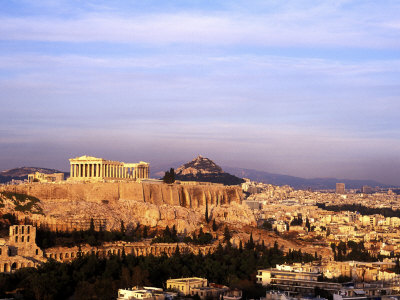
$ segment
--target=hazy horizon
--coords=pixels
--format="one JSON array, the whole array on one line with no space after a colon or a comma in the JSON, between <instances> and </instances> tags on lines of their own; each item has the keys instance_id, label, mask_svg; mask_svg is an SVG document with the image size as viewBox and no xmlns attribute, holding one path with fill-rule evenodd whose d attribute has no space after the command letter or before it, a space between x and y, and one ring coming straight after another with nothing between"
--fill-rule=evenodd
<instances>
[{"instance_id":1,"label":"hazy horizon","mask_svg":"<svg viewBox=\"0 0 400 300\"><path fill-rule=\"evenodd\" d=\"M221 1L112 1L27 1L4 2L0 14L0 110L0 170L26 166L46 167L69 171L69 158L87 155L128 162L147 161L155 165L191 160L199 153L222 166L238 167L307 178L330 177L353 179L371 179L387 184L400 185L400 21L400 3L393 1L286 1L239 1L231 4Z\"/></svg>"}]
</instances>

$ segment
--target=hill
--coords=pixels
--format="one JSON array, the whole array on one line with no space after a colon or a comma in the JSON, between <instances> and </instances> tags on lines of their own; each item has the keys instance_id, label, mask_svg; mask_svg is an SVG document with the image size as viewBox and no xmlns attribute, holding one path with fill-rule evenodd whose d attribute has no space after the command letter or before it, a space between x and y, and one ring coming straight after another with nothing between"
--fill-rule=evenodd
<instances>
[{"instance_id":1,"label":"hill","mask_svg":"<svg viewBox=\"0 0 400 300\"><path fill-rule=\"evenodd\" d=\"M39 172L47 174L58 173L64 173L66 177L67 175L68 177L69 173L60 171L55 169L42 168L36 167L19 167L21 168L17 168L1 171L0 174L0 183L5 183L11 181L12 179L17 180L23 180L28 178L28 174L33 174L31 173Z\"/></svg>"},{"instance_id":2,"label":"hill","mask_svg":"<svg viewBox=\"0 0 400 300\"><path fill-rule=\"evenodd\" d=\"M261 171L249 169L241 168L228 167L224 167L224 169L233 174L240 177L244 178L248 178L252 180L271 184L276 185L287 185L291 186L296 189L306 189L310 187L315 190L330 189L335 189L336 183L341 182L346 184L346 188L353 189L360 189L362 186L367 185L373 187L379 186L380 187L388 187L388 186L379 182L371 180L355 180L349 179L327 178L310 178L310 179L298 177L287 175L277 174Z\"/></svg>"},{"instance_id":3,"label":"hill","mask_svg":"<svg viewBox=\"0 0 400 300\"><path fill-rule=\"evenodd\" d=\"M211 160L200 155L188 163L187 163L179 167L176 171L175 177L177 180L188 181L196 181L217 183L221 183L225 185L236 185L240 184L244 182L244 180L236 176L230 174L223 171L221 167L216 164Z\"/></svg>"}]
</instances>

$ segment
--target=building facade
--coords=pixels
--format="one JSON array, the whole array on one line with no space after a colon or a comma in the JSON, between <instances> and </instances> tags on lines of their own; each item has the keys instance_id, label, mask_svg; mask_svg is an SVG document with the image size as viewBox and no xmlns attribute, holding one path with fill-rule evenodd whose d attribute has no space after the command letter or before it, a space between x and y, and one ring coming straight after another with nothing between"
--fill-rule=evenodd
<instances>
[{"instance_id":1,"label":"building facade","mask_svg":"<svg viewBox=\"0 0 400 300\"><path fill-rule=\"evenodd\" d=\"M268 286L276 288L284 291L288 291L300 293L312 294L315 288L325 289L330 292L335 292L341 288L341 284L337 283L328 282L324 282L318 281L318 278L321 274L317 272L296 272L291 269L282 269L272 268L270 269L266 269L258 270L256 277L257 283L258 283L264 286Z\"/></svg>"},{"instance_id":2,"label":"building facade","mask_svg":"<svg viewBox=\"0 0 400 300\"><path fill-rule=\"evenodd\" d=\"M138 163L127 163L116 161L107 160L86 155L80 157L69 159L70 163L70 180L130 180L147 179L149 178L150 170L149 163L141 161Z\"/></svg>"},{"instance_id":3,"label":"building facade","mask_svg":"<svg viewBox=\"0 0 400 300\"><path fill-rule=\"evenodd\" d=\"M207 287L208 283L207 279L195 277L190 277L192 278L187 278L171 279L167 280L166 284L167 288L168 289L176 291L180 294L183 295L191 295L192 290L198 288L203 287Z\"/></svg>"},{"instance_id":4,"label":"building facade","mask_svg":"<svg viewBox=\"0 0 400 300\"><path fill-rule=\"evenodd\" d=\"M336 193L339 194L345 194L345 183L336 183Z\"/></svg>"},{"instance_id":5,"label":"building facade","mask_svg":"<svg viewBox=\"0 0 400 300\"><path fill-rule=\"evenodd\" d=\"M36 237L36 228L31 225L13 225L15 226L10 226L8 239L0 239L0 272L12 272L18 269L26 267L34 267L44 261L43 251L37 246L35 241Z\"/></svg>"}]
</instances>

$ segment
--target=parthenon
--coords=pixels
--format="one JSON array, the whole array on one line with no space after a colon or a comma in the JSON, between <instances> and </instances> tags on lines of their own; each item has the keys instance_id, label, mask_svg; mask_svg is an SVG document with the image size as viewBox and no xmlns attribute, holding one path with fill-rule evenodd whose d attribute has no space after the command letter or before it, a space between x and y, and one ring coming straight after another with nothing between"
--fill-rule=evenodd
<instances>
[{"instance_id":1,"label":"parthenon","mask_svg":"<svg viewBox=\"0 0 400 300\"><path fill-rule=\"evenodd\" d=\"M70 159L70 179L73 180L130 180L145 179L149 178L149 163L141 161L138 163L127 163L116 161L112 161L85 155L83 156Z\"/></svg>"}]
</instances>

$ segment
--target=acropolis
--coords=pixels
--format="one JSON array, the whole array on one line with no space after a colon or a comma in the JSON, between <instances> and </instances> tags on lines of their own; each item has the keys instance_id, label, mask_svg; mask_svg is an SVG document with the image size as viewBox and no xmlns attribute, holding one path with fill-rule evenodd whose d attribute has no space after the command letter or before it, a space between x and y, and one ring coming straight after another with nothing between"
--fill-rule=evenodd
<instances>
[{"instance_id":1,"label":"acropolis","mask_svg":"<svg viewBox=\"0 0 400 300\"><path fill-rule=\"evenodd\" d=\"M127 163L116 161L106 160L102 158L98 158L84 155L84 156L69 159L70 163L70 180L130 180L145 179L149 178L149 163L141 161L138 163Z\"/></svg>"}]
</instances>

